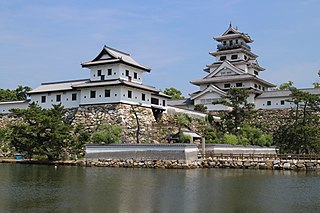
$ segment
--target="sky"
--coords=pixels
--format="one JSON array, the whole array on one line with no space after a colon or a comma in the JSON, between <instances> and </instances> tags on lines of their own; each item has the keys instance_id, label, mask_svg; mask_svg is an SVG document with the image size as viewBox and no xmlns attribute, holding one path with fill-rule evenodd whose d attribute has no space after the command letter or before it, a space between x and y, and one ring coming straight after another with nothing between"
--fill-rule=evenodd
<instances>
[{"instance_id":1,"label":"sky","mask_svg":"<svg viewBox=\"0 0 320 213\"><path fill-rule=\"evenodd\" d=\"M250 44L253 53L257 54L259 64L266 69L259 77L277 85L292 80L297 88L312 87L312 83L320 80L317 73L320 68L320 56L319 52L320 42L320 0L224 0L159 0L155 1L147 0L125 0L119 1L103 0L57 0L53 1L43 0L0 0L0 88L14 89L19 85L26 85L34 88L45 82L51 82L89 78L89 70L81 67L80 63L94 59L105 45L130 53L135 60L144 65L152 68L151 73L146 73L143 78L144 84L155 86L159 89L174 87L182 91L185 96L199 89L188 81L203 78L206 74L202 69L216 60L208 53L216 50L217 42L212 38L224 33L231 22L240 32L248 33L255 43Z\"/></svg>"}]
</instances>

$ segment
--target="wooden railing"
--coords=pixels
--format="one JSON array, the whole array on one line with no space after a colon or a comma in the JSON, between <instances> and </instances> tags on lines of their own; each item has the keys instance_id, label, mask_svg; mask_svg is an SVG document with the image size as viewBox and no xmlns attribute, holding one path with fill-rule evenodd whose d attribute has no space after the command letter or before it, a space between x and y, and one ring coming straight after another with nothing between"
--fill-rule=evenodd
<instances>
[{"instance_id":1,"label":"wooden railing","mask_svg":"<svg viewBox=\"0 0 320 213\"><path fill-rule=\"evenodd\" d=\"M206 157L211 157L218 160L223 159L243 160L253 160L257 161L262 160L293 160L312 161L319 161L320 159L320 154L225 154L209 152L206 152Z\"/></svg>"}]
</instances>

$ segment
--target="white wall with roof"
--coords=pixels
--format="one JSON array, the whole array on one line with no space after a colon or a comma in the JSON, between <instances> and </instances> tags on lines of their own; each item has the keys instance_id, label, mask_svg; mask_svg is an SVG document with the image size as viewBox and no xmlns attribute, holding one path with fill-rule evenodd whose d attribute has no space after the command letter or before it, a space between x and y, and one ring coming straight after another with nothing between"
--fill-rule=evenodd
<instances>
[{"instance_id":1,"label":"white wall with roof","mask_svg":"<svg viewBox=\"0 0 320 213\"><path fill-rule=\"evenodd\" d=\"M15 109L13 108L22 109L27 109L29 104L29 102L27 101L11 101L9 102L0 102L0 114L6 114L10 113L10 109Z\"/></svg>"}]
</instances>

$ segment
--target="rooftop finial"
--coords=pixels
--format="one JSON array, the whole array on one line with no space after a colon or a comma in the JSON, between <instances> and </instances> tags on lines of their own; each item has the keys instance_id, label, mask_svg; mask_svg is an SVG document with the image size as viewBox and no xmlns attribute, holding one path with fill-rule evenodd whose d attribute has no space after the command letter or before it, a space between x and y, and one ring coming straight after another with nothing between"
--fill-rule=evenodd
<instances>
[{"instance_id":1,"label":"rooftop finial","mask_svg":"<svg viewBox=\"0 0 320 213\"><path fill-rule=\"evenodd\" d=\"M230 24L229 26L231 29L232 25L232 22L230 20Z\"/></svg>"}]
</instances>

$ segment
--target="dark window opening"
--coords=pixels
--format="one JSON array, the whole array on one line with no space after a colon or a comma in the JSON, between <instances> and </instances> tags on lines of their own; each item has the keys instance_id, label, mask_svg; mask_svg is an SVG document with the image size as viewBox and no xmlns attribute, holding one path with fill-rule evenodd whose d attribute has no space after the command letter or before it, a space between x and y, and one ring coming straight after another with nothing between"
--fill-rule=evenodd
<instances>
[{"instance_id":1,"label":"dark window opening","mask_svg":"<svg viewBox=\"0 0 320 213\"><path fill-rule=\"evenodd\" d=\"M101 70L97 70L97 76L101 76L102 71Z\"/></svg>"},{"instance_id":2,"label":"dark window opening","mask_svg":"<svg viewBox=\"0 0 320 213\"><path fill-rule=\"evenodd\" d=\"M257 85L257 84L254 84L255 88L259 87Z\"/></svg>"},{"instance_id":3,"label":"dark window opening","mask_svg":"<svg viewBox=\"0 0 320 213\"><path fill-rule=\"evenodd\" d=\"M226 45L226 41L223 41L223 45Z\"/></svg>"},{"instance_id":4,"label":"dark window opening","mask_svg":"<svg viewBox=\"0 0 320 213\"><path fill-rule=\"evenodd\" d=\"M238 57L238 55L233 55L232 54L231 59L237 59Z\"/></svg>"},{"instance_id":5,"label":"dark window opening","mask_svg":"<svg viewBox=\"0 0 320 213\"><path fill-rule=\"evenodd\" d=\"M74 93L72 95L72 101L76 101L77 99L77 95L78 94Z\"/></svg>"},{"instance_id":6,"label":"dark window opening","mask_svg":"<svg viewBox=\"0 0 320 213\"><path fill-rule=\"evenodd\" d=\"M236 87L242 87L243 85L241 82L240 83L236 83Z\"/></svg>"},{"instance_id":7,"label":"dark window opening","mask_svg":"<svg viewBox=\"0 0 320 213\"><path fill-rule=\"evenodd\" d=\"M56 102L60 102L61 100L61 95L56 95Z\"/></svg>"},{"instance_id":8,"label":"dark window opening","mask_svg":"<svg viewBox=\"0 0 320 213\"><path fill-rule=\"evenodd\" d=\"M166 101L164 99L162 102L163 107L164 106L166 106Z\"/></svg>"},{"instance_id":9,"label":"dark window opening","mask_svg":"<svg viewBox=\"0 0 320 213\"><path fill-rule=\"evenodd\" d=\"M151 104L159 105L159 99L153 98L151 98Z\"/></svg>"},{"instance_id":10,"label":"dark window opening","mask_svg":"<svg viewBox=\"0 0 320 213\"><path fill-rule=\"evenodd\" d=\"M258 71L254 71L255 76L256 75L259 75Z\"/></svg>"},{"instance_id":11,"label":"dark window opening","mask_svg":"<svg viewBox=\"0 0 320 213\"><path fill-rule=\"evenodd\" d=\"M229 42L230 47L231 46L233 45L233 41L231 39Z\"/></svg>"},{"instance_id":12,"label":"dark window opening","mask_svg":"<svg viewBox=\"0 0 320 213\"><path fill-rule=\"evenodd\" d=\"M271 101L267 101L267 106L270 106L271 105Z\"/></svg>"},{"instance_id":13,"label":"dark window opening","mask_svg":"<svg viewBox=\"0 0 320 213\"><path fill-rule=\"evenodd\" d=\"M282 99L280 104L283 105L285 104L285 101L283 100Z\"/></svg>"},{"instance_id":14,"label":"dark window opening","mask_svg":"<svg viewBox=\"0 0 320 213\"><path fill-rule=\"evenodd\" d=\"M221 56L220 59L220 61L222 61L226 60L226 56Z\"/></svg>"},{"instance_id":15,"label":"dark window opening","mask_svg":"<svg viewBox=\"0 0 320 213\"><path fill-rule=\"evenodd\" d=\"M259 89L261 89L261 85L259 85Z\"/></svg>"},{"instance_id":16,"label":"dark window opening","mask_svg":"<svg viewBox=\"0 0 320 213\"><path fill-rule=\"evenodd\" d=\"M108 75L112 75L112 69L108 69Z\"/></svg>"},{"instance_id":17,"label":"dark window opening","mask_svg":"<svg viewBox=\"0 0 320 213\"><path fill-rule=\"evenodd\" d=\"M96 98L96 91L90 91L90 98Z\"/></svg>"},{"instance_id":18,"label":"dark window opening","mask_svg":"<svg viewBox=\"0 0 320 213\"><path fill-rule=\"evenodd\" d=\"M128 90L128 98L132 98L132 91Z\"/></svg>"},{"instance_id":19,"label":"dark window opening","mask_svg":"<svg viewBox=\"0 0 320 213\"><path fill-rule=\"evenodd\" d=\"M145 101L145 94L142 93L142 101Z\"/></svg>"},{"instance_id":20,"label":"dark window opening","mask_svg":"<svg viewBox=\"0 0 320 213\"><path fill-rule=\"evenodd\" d=\"M238 40L236 38L235 43L238 44Z\"/></svg>"},{"instance_id":21,"label":"dark window opening","mask_svg":"<svg viewBox=\"0 0 320 213\"><path fill-rule=\"evenodd\" d=\"M111 95L110 90L105 90L105 97L110 97Z\"/></svg>"},{"instance_id":22,"label":"dark window opening","mask_svg":"<svg viewBox=\"0 0 320 213\"><path fill-rule=\"evenodd\" d=\"M46 96L41 96L41 103L45 103L46 101Z\"/></svg>"},{"instance_id":23,"label":"dark window opening","mask_svg":"<svg viewBox=\"0 0 320 213\"><path fill-rule=\"evenodd\" d=\"M105 79L105 75L101 75L101 81L104 81Z\"/></svg>"},{"instance_id":24,"label":"dark window opening","mask_svg":"<svg viewBox=\"0 0 320 213\"><path fill-rule=\"evenodd\" d=\"M134 79L135 79L139 78L136 76L138 76L136 72L134 72Z\"/></svg>"},{"instance_id":25,"label":"dark window opening","mask_svg":"<svg viewBox=\"0 0 320 213\"><path fill-rule=\"evenodd\" d=\"M124 71L126 72L125 76L129 76L129 70Z\"/></svg>"},{"instance_id":26,"label":"dark window opening","mask_svg":"<svg viewBox=\"0 0 320 213\"><path fill-rule=\"evenodd\" d=\"M230 83L226 84L224 84L224 88L230 88L231 84L230 86Z\"/></svg>"}]
</instances>

